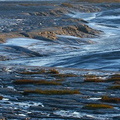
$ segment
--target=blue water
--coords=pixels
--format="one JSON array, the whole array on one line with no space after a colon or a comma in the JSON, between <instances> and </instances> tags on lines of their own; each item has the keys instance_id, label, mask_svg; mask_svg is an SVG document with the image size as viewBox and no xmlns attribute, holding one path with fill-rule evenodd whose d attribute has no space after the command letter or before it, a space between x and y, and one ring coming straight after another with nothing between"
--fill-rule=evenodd
<instances>
[{"instance_id":1,"label":"blue water","mask_svg":"<svg viewBox=\"0 0 120 120\"><path fill-rule=\"evenodd\" d=\"M84 44L80 45L66 44L65 42L57 44L57 43L52 44L48 42L40 41L39 39L39 43L35 44L36 45L27 46L28 43L24 45L18 45L20 46L28 48L38 52L43 52L41 53L49 54L48 56L40 57L35 57L21 58L19 54L16 58L16 53L14 54L14 60L4 61L5 62L0 62L2 64L8 64L32 66L39 66L56 67L77 68L104 70L115 71L120 71L120 9L119 5L117 5L112 8L114 9L108 9L101 12L91 13L86 13L74 12L67 15L73 18L81 18L89 22L87 25L95 29L103 31L103 32L99 37L93 38L88 38L93 41L94 41L94 44ZM72 47L76 48L78 49L72 49ZM7 55L13 55L12 53L11 53ZM14 46L15 41L12 43ZM8 45L10 44L8 41Z\"/></svg>"},{"instance_id":2,"label":"blue water","mask_svg":"<svg viewBox=\"0 0 120 120\"><path fill-rule=\"evenodd\" d=\"M53 66L66 67L81 68L96 69L109 70L120 71L120 8L115 8L115 9L103 11L104 12L92 13L79 13L69 14L71 17L76 18L83 18L83 19L88 21L89 22L88 25L96 29L101 30L105 33L104 34L97 38L91 40L96 41L96 44L82 46L80 50L75 53L72 54L74 54L72 57L72 55L68 58L62 60Z\"/></svg>"}]
</instances>

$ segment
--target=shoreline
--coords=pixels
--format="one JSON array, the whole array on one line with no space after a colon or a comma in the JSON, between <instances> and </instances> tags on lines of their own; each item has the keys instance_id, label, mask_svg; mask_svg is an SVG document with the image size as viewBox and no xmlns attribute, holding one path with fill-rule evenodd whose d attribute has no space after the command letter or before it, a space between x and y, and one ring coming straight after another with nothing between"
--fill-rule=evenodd
<instances>
[{"instance_id":1,"label":"shoreline","mask_svg":"<svg viewBox=\"0 0 120 120\"><path fill-rule=\"evenodd\" d=\"M114 60L114 54L119 56L119 51L112 51L110 54L107 50L104 52L98 51L100 43L97 45L97 40L101 41L99 37L102 32L99 30L94 29L88 26L89 25L89 21L82 19L72 18L67 14L74 14L72 11L88 13L87 15L92 12L98 12L104 10L110 10L113 6L109 4L104 4L100 5L92 3L93 4L87 3L83 4L73 3L53 3L49 2L47 3L32 4L24 3L20 4L16 3L6 3L0 4L0 10L1 14L0 19L0 33L1 31L0 38L0 82L0 120L4 120L8 119L11 120L15 119L20 120L53 120L57 119L64 120L72 120L76 119L87 120L99 120L104 119L117 120L120 118L119 114L120 110L120 71L108 71L115 68L106 70L96 69L78 69L79 62L83 63L88 63L85 68L89 68L89 63L95 67L97 61L106 59ZM77 68L55 67L43 67L52 64L57 66L57 61L59 67L59 63L67 65L76 63ZM15 38L6 43L6 39ZM106 39L102 39L103 41L107 42ZM103 46L100 46L103 51ZM101 61L106 64L106 61ZM86 16L87 18L92 16ZM95 47L97 51L94 51ZM37 66L42 64L43 66ZM58 37L61 35L63 37ZM99 68L103 66L98 66ZM109 44L106 45L109 47ZM9 5L9 7L5 7ZM96 41L93 39L97 39ZM96 46L98 45L98 49Z\"/></svg>"}]
</instances>

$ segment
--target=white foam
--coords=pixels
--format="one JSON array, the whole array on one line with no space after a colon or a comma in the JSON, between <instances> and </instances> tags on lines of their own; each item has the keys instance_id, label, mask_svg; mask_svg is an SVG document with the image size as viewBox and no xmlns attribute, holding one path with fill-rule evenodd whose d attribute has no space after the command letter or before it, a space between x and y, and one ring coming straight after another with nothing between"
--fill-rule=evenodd
<instances>
[{"instance_id":1,"label":"white foam","mask_svg":"<svg viewBox=\"0 0 120 120\"><path fill-rule=\"evenodd\" d=\"M31 106L39 106L44 107L44 105L40 102L36 103L26 102L12 102L11 105L22 107L26 108L26 109L30 107Z\"/></svg>"},{"instance_id":2,"label":"white foam","mask_svg":"<svg viewBox=\"0 0 120 120\"><path fill-rule=\"evenodd\" d=\"M80 118L78 119L85 117L89 117L87 118L93 119L100 120L96 118L98 117L93 116L95 115L83 113L82 112L70 111L61 110L59 111L55 111L54 113L55 115L59 115L63 117L67 117ZM102 118L101 120L103 120Z\"/></svg>"},{"instance_id":3,"label":"white foam","mask_svg":"<svg viewBox=\"0 0 120 120\"><path fill-rule=\"evenodd\" d=\"M74 112L70 111L60 110L61 111L56 111L52 114L63 116L61 117L67 117L80 118L78 119L82 118L86 118L86 117L91 119L100 120L107 120L113 118L111 117L119 116L120 114L101 114L103 115L99 114L89 114L80 112L72 111Z\"/></svg>"},{"instance_id":4,"label":"white foam","mask_svg":"<svg viewBox=\"0 0 120 120\"><path fill-rule=\"evenodd\" d=\"M80 39L81 38L73 36L67 35L57 35L57 37L70 38L76 39Z\"/></svg>"},{"instance_id":5,"label":"white foam","mask_svg":"<svg viewBox=\"0 0 120 120\"><path fill-rule=\"evenodd\" d=\"M102 98L88 98L88 100L100 100Z\"/></svg>"},{"instance_id":6,"label":"white foam","mask_svg":"<svg viewBox=\"0 0 120 120\"><path fill-rule=\"evenodd\" d=\"M111 20L116 19L120 19L120 16L110 15L112 16L103 16L98 18L102 19L106 19Z\"/></svg>"},{"instance_id":7,"label":"white foam","mask_svg":"<svg viewBox=\"0 0 120 120\"><path fill-rule=\"evenodd\" d=\"M86 20L91 20L95 18L96 18L97 13L91 13L77 12L73 12L68 14L67 15L73 18L80 18Z\"/></svg>"},{"instance_id":8,"label":"white foam","mask_svg":"<svg viewBox=\"0 0 120 120\"><path fill-rule=\"evenodd\" d=\"M72 117L81 118L82 117L79 112L73 112L62 110L58 111L55 111L54 114L59 115L63 117Z\"/></svg>"},{"instance_id":9,"label":"white foam","mask_svg":"<svg viewBox=\"0 0 120 120\"><path fill-rule=\"evenodd\" d=\"M1 99L4 101L8 101L10 99L6 98Z\"/></svg>"},{"instance_id":10,"label":"white foam","mask_svg":"<svg viewBox=\"0 0 120 120\"><path fill-rule=\"evenodd\" d=\"M23 114L18 114L19 116L23 116L23 117L27 115Z\"/></svg>"}]
</instances>

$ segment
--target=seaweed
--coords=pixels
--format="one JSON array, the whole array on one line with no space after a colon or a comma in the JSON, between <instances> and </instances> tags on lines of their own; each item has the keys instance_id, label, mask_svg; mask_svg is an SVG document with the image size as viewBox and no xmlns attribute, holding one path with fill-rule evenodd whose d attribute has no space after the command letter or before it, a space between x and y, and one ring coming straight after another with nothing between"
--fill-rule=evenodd
<instances>
[{"instance_id":1,"label":"seaweed","mask_svg":"<svg viewBox=\"0 0 120 120\"><path fill-rule=\"evenodd\" d=\"M73 5L69 3L62 3L61 6L70 8L74 6Z\"/></svg>"},{"instance_id":2,"label":"seaweed","mask_svg":"<svg viewBox=\"0 0 120 120\"><path fill-rule=\"evenodd\" d=\"M113 106L105 104L88 104L83 107L85 109L108 109L113 108Z\"/></svg>"},{"instance_id":3,"label":"seaweed","mask_svg":"<svg viewBox=\"0 0 120 120\"><path fill-rule=\"evenodd\" d=\"M48 73L53 74L59 74L59 71L55 69L50 69L48 72Z\"/></svg>"},{"instance_id":4,"label":"seaweed","mask_svg":"<svg viewBox=\"0 0 120 120\"><path fill-rule=\"evenodd\" d=\"M96 78L92 79L90 78L88 78L83 81L85 82L106 82L104 80Z\"/></svg>"},{"instance_id":5,"label":"seaweed","mask_svg":"<svg viewBox=\"0 0 120 120\"><path fill-rule=\"evenodd\" d=\"M119 90L120 89L120 85L114 85L116 86L111 86L107 88L110 89L114 89L112 90L117 89Z\"/></svg>"},{"instance_id":6,"label":"seaweed","mask_svg":"<svg viewBox=\"0 0 120 120\"><path fill-rule=\"evenodd\" d=\"M111 75L110 78L109 78L106 80L110 82L115 81L120 81L120 74L113 74L115 75Z\"/></svg>"},{"instance_id":7,"label":"seaweed","mask_svg":"<svg viewBox=\"0 0 120 120\"><path fill-rule=\"evenodd\" d=\"M3 96L0 96L0 100L4 99L3 98Z\"/></svg>"},{"instance_id":8,"label":"seaweed","mask_svg":"<svg viewBox=\"0 0 120 120\"><path fill-rule=\"evenodd\" d=\"M86 75L84 76L85 78L84 82L105 82L105 80L99 78L98 76L94 75Z\"/></svg>"},{"instance_id":9,"label":"seaweed","mask_svg":"<svg viewBox=\"0 0 120 120\"><path fill-rule=\"evenodd\" d=\"M75 74L69 73L70 74L66 73L68 74L61 74L51 75L54 77L60 78L73 77L79 77Z\"/></svg>"},{"instance_id":10,"label":"seaweed","mask_svg":"<svg viewBox=\"0 0 120 120\"><path fill-rule=\"evenodd\" d=\"M52 90L43 90L38 89L34 90L24 90L23 94L31 94L29 93L36 94L40 94L53 95L60 95L73 94L80 94L79 90L54 90L56 89Z\"/></svg>"},{"instance_id":11,"label":"seaweed","mask_svg":"<svg viewBox=\"0 0 120 120\"><path fill-rule=\"evenodd\" d=\"M27 79L23 79L21 80L17 80L13 81L13 83L18 85L25 84L33 84L46 85L61 85L61 83L59 81L55 80L49 80L51 81L43 80L31 80Z\"/></svg>"},{"instance_id":12,"label":"seaweed","mask_svg":"<svg viewBox=\"0 0 120 120\"><path fill-rule=\"evenodd\" d=\"M114 98L107 96L102 96L101 101L111 103L120 103L120 98Z\"/></svg>"},{"instance_id":13,"label":"seaweed","mask_svg":"<svg viewBox=\"0 0 120 120\"><path fill-rule=\"evenodd\" d=\"M21 72L21 74L31 75L32 74L42 74L47 72L43 69L42 70L36 71L31 71Z\"/></svg>"}]
</instances>

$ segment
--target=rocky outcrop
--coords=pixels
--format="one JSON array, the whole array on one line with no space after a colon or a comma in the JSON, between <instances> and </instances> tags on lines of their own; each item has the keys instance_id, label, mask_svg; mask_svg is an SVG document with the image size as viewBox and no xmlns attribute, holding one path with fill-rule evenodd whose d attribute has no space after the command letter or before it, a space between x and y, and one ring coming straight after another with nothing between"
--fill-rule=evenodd
<instances>
[{"instance_id":1,"label":"rocky outcrop","mask_svg":"<svg viewBox=\"0 0 120 120\"><path fill-rule=\"evenodd\" d=\"M1 55L0 56L0 61L3 61L8 60L10 59L5 56Z\"/></svg>"},{"instance_id":2,"label":"rocky outcrop","mask_svg":"<svg viewBox=\"0 0 120 120\"><path fill-rule=\"evenodd\" d=\"M120 2L120 0L77 0L75 1L86 2L93 2L97 3L106 2Z\"/></svg>"},{"instance_id":3,"label":"rocky outcrop","mask_svg":"<svg viewBox=\"0 0 120 120\"><path fill-rule=\"evenodd\" d=\"M84 37L88 38L86 37L94 37L100 33L100 31L96 30L95 30L84 24L75 24L77 25L72 25L57 27L44 28L44 29L34 31L23 33L25 32L21 33L10 33L0 34L0 37L2 41L0 42L2 42L9 38L23 37L27 37L37 39L39 39L39 36L41 40L41 36L52 40L56 40L57 39L57 35L68 35L82 38Z\"/></svg>"},{"instance_id":4,"label":"rocky outcrop","mask_svg":"<svg viewBox=\"0 0 120 120\"><path fill-rule=\"evenodd\" d=\"M24 37L24 35L22 35L16 32L12 33L1 33L0 36L0 43L2 43L6 42L7 39L11 38Z\"/></svg>"},{"instance_id":5,"label":"rocky outcrop","mask_svg":"<svg viewBox=\"0 0 120 120\"><path fill-rule=\"evenodd\" d=\"M69 13L72 11L88 12L93 12L100 11L100 8L94 7L90 5L85 5L87 6L80 4L74 4L66 3L62 3L61 5L56 7L53 9L46 11L32 12L27 13L23 13L21 14L27 15L42 16L54 16L58 17Z\"/></svg>"},{"instance_id":6,"label":"rocky outcrop","mask_svg":"<svg viewBox=\"0 0 120 120\"><path fill-rule=\"evenodd\" d=\"M78 37L82 37L80 38L87 37L93 37L96 35L98 35L99 31L93 29L86 25L87 21L80 19L72 18L66 14L73 12L72 11L91 12L100 10L96 7L88 4L77 4L77 2L69 2L71 3L65 2L51 4L46 3L38 4L25 3L23 4L10 4L10 10L6 9L6 14L4 15L2 14L0 18L6 22L3 26L3 22L1 23L0 24L0 43L2 43L6 41L7 39L12 38L21 37L25 37L37 39L41 39L41 37L47 38L48 39L55 40L57 39L57 35L68 35ZM0 5L0 10L3 10L2 7L7 5L9 4L2 4L4 5ZM16 8L18 12L15 11L13 15L12 10L16 10ZM21 9L23 9L22 13L21 10Z\"/></svg>"},{"instance_id":7,"label":"rocky outcrop","mask_svg":"<svg viewBox=\"0 0 120 120\"><path fill-rule=\"evenodd\" d=\"M48 11L43 12L45 11L40 12L36 12L30 13L30 15L43 16L60 16L65 14L68 13L68 10L64 8L59 7L52 10Z\"/></svg>"}]
</instances>

